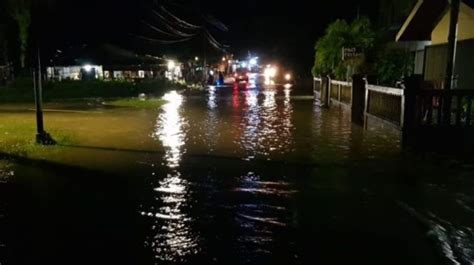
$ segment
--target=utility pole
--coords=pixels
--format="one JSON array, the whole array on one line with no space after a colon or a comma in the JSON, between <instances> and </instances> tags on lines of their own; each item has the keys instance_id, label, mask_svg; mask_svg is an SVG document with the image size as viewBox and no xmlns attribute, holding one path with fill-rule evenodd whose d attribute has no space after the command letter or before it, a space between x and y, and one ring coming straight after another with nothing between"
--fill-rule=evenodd
<instances>
[{"instance_id":1,"label":"utility pole","mask_svg":"<svg viewBox=\"0 0 474 265\"><path fill-rule=\"evenodd\" d=\"M460 6L460 0L450 0L450 20L448 40L448 58L446 72L446 81L445 88L449 90L450 89L454 88L454 80L455 68L456 54L457 40L458 22Z\"/></svg>"},{"instance_id":2,"label":"utility pole","mask_svg":"<svg viewBox=\"0 0 474 265\"><path fill-rule=\"evenodd\" d=\"M38 52L37 56L38 64L38 73L33 72L33 76L34 92L35 97L36 115L37 130L36 139L36 143L44 145L52 145L57 144L48 133L44 129L44 125L42 105L42 76L41 65L40 50L38 46Z\"/></svg>"},{"instance_id":3,"label":"utility pole","mask_svg":"<svg viewBox=\"0 0 474 265\"><path fill-rule=\"evenodd\" d=\"M455 74L456 51L457 43L458 22L459 16L460 4L460 0L450 0L450 20L448 40L448 57L447 61L446 72L445 89L450 90L454 88ZM450 124L451 120L451 99L452 98L448 97L444 104L444 118L443 122L446 124Z\"/></svg>"}]
</instances>

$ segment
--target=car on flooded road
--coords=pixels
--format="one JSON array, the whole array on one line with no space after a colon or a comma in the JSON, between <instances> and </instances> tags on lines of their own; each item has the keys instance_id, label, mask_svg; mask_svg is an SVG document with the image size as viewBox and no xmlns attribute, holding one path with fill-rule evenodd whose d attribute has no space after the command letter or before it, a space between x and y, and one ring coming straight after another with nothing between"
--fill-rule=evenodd
<instances>
[{"instance_id":1,"label":"car on flooded road","mask_svg":"<svg viewBox=\"0 0 474 265\"><path fill-rule=\"evenodd\" d=\"M247 71L241 70L239 70L235 72L233 76L236 83L240 83L243 82L248 83L249 81L249 75L250 75Z\"/></svg>"}]
</instances>

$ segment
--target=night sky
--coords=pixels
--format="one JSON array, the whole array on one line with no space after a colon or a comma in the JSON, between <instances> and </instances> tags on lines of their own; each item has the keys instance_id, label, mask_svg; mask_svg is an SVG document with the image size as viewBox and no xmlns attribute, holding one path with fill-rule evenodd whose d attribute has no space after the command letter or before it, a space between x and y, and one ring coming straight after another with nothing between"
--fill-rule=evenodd
<instances>
[{"instance_id":1,"label":"night sky","mask_svg":"<svg viewBox=\"0 0 474 265\"><path fill-rule=\"evenodd\" d=\"M157 45L136 39L133 35L142 35L153 38L159 38L139 21L144 20L159 27L159 23L150 11L162 4L179 17L193 23L202 24L201 14L211 14L228 26L230 32L222 32L210 25L206 26L220 42L230 45L230 51L239 56L246 55L249 51L269 58L273 58L300 71L309 71L313 62L313 45L329 23L338 18L354 19L359 6L361 15L367 15L376 19L377 7L372 0L347 0L343 1L329 0L301 1L262 1L249 0L229 1L205 0L199 1L162 1L142 0L101 0L63 1L57 0L50 4L48 11L41 13L42 44L50 49L63 48L70 45L110 43L141 54L153 54L174 53L178 56L187 56L202 53L203 42L202 38L197 38L189 42L177 45ZM188 50L188 54L182 52Z\"/></svg>"}]
</instances>

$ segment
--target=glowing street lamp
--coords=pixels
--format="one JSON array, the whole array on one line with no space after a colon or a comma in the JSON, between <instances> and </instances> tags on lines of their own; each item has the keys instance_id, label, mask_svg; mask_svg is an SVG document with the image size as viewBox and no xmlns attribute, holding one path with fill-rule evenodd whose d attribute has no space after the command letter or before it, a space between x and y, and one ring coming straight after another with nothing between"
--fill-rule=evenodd
<instances>
[{"instance_id":1,"label":"glowing street lamp","mask_svg":"<svg viewBox=\"0 0 474 265\"><path fill-rule=\"evenodd\" d=\"M195 61L199 61L199 57L196 56L195 59Z\"/></svg>"},{"instance_id":2,"label":"glowing street lamp","mask_svg":"<svg viewBox=\"0 0 474 265\"><path fill-rule=\"evenodd\" d=\"M91 65L87 64L83 66L83 68L87 73L88 71L88 73L92 71L93 67Z\"/></svg>"},{"instance_id":3,"label":"glowing street lamp","mask_svg":"<svg viewBox=\"0 0 474 265\"><path fill-rule=\"evenodd\" d=\"M285 76L285 80L288 81L290 81L292 77L291 78L291 74L287 73Z\"/></svg>"},{"instance_id":4,"label":"glowing street lamp","mask_svg":"<svg viewBox=\"0 0 474 265\"><path fill-rule=\"evenodd\" d=\"M168 70L170 70L170 71L174 69L176 66L176 62L172 60L169 60L168 63Z\"/></svg>"}]
</instances>

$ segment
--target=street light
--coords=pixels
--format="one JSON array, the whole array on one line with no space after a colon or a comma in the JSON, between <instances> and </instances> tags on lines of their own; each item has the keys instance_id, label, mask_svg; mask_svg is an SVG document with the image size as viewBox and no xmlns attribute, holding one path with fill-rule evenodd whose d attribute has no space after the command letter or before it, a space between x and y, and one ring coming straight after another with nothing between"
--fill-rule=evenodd
<instances>
[{"instance_id":1,"label":"street light","mask_svg":"<svg viewBox=\"0 0 474 265\"><path fill-rule=\"evenodd\" d=\"M87 64L83 66L84 70L87 72L91 72L91 71L93 67L91 65Z\"/></svg>"},{"instance_id":2,"label":"street light","mask_svg":"<svg viewBox=\"0 0 474 265\"><path fill-rule=\"evenodd\" d=\"M222 57L222 61L226 61L226 57Z\"/></svg>"},{"instance_id":3,"label":"street light","mask_svg":"<svg viewBox=\"0 0 474 265\"><path fill-rule=\"evenodd\" d=\"M199 57L196 56L195 59L195 61L199 61Z\"/></svg>"},{"instance_id":4,"label":"street light","mask_svg":"<svg viewBox=\"0 0 474 265\"><path fill-rule=\"evenodd\" d=\"M174 69L176 66L176 62L172 60L169 60L168 63L168 70L170 70L170 71Z\"/></svg>"},{"instance_id":5,"label":"street light","mask_svg":"<svg viewBox=\"0 0 474 265\"><path fill-rule=\"evenodd\" d=\"M291 74L287 73L285 76L285 80L288 81L292 80L291 79Z\"/></svg>"}]
</instances>

